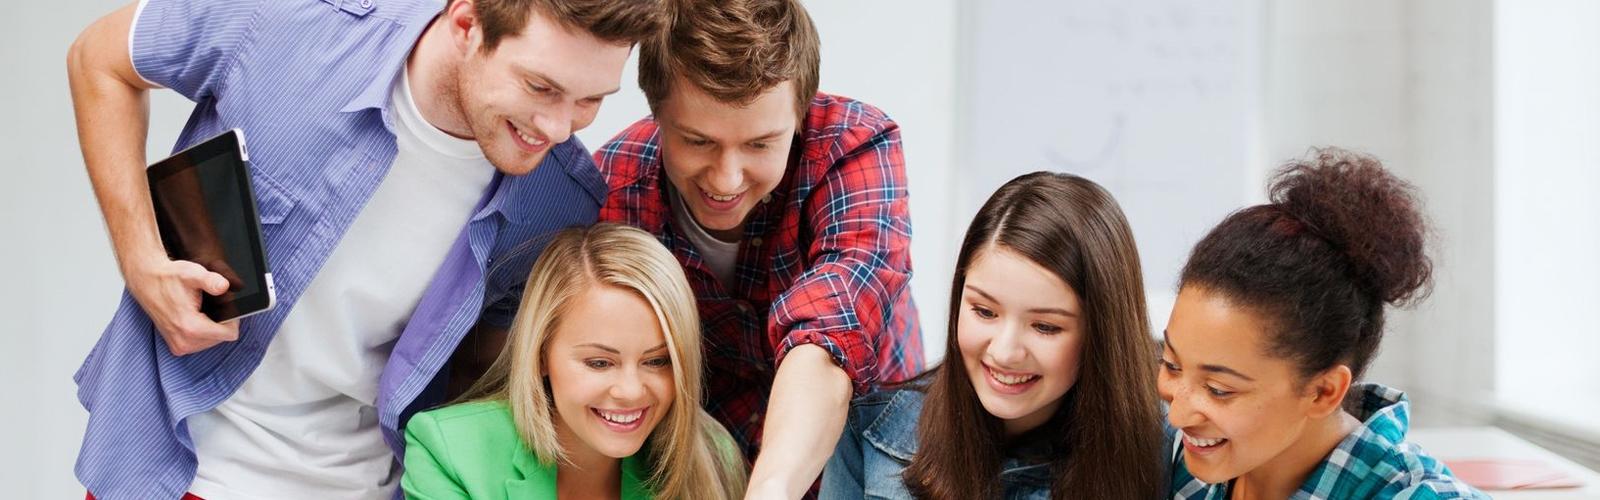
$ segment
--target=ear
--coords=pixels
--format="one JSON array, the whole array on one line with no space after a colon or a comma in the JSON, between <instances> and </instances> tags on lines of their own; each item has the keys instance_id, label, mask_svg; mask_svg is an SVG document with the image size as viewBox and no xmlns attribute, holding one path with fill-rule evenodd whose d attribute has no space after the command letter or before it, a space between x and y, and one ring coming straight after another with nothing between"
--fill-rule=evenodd
<instances>
[{"instance_id":1,"label":"ear","mask_svg":"<svg viewBox=\"0 0 1600 500\"><path fill-rule=\"evenodd\" d=\"M476 11L474 0L451 0L443 14L453 45L461 55L467 55L478 50L482 42L482 31Z\"/></svg>"},{"instance_id":2,"label":"ear","mask_svg":"<svg viewBox=\"0 0 1600 500\"><path fill-rule=\"evenodd\" d=\"M1311 377L1306 383L1306 395L1308 399L1307 415L1316 418L1322 418L1340 410L1353 378L1350 368L1342 363Z\"/></svg>"}]
</instances>

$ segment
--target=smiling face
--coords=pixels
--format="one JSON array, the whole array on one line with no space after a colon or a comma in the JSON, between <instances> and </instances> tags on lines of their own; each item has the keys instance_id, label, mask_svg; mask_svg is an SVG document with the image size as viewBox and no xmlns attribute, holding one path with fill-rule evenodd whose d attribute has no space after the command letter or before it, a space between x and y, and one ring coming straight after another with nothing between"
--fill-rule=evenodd
<instances>
[{"instance_id":1,"label":"smiling face","mask_svg":"<svg viewBox=\"0 0 1600 500\"><path fill-rule=\"evenodd\" d=\"M1158 382L1159 395L1170 404L1168 421L1182 432L1186 468L1196 477L1208 483L1219 483L1238 477L1270 463L1292 449L1326 409L1316 401L1316 391L1309 391L1290 361L1267 355L1268 324L1257 314L1231 303L1224 297L1194 286L1181 289L1167 327Z\"/></svg>"},{"instance_id":2,"label":"smiling face","mask_svg":"<svg viewBox=\"0 0 1600 500\"><path fill-rule=\"evenodd\" d=\"M798 126L793 83L786 81L766 90L750 103L742 106L719 101L681 78L672 85L671 95L660 105L657 114L661 137L662 156L667 176L697 222L714 236L725 241L738 241L743 223L755 206L774 190L784 175Z\"/></svg>"},{"instance_id":3,"label":"smiling face","mask_svg":"<svg viewBox=\"0 0 1600 500\"><path fill-rule=\"evenodd\" d=\"M454 3L446 13L448 22L456 23L463 39L456 45L463 58L453 86L456 101L471 134L490 161L499 171L514 175L528 174L543 160L553 146L566 141L572 133L588 126L594 119L604 97L616 92L631 46L606 42L582 31L562 26L536 10L529 15L527 26L516 35L503 38L492 52L481 51L482 34L469 4Z\"/></svg>"},{"instance_id":4,"label":"smiling face","mask_svg":"<svg viewBox=\"0 0 1600 500\"><path fill-rule=\"evenodd\" d=\"M627 457L637 452L673 404L675 383L672 374L672 360L657 317L649 303L637 293L611 286L598 284L573 299L571 310L565 313L548 346L546 370L557 417L556 428L568 452L577 455L596 453L613 458Z\"/></svg>"},{"instance_id":5,"label":"smiling face","mask_svg":"<svg viewBox=\"0 0 1600 500\"><path fill-rule=\"evenodd\" d=\"M963 363L974 389L986 411L1003 420L1007 435L1015 435L1035 428L1049 420L1077 379L1085 335L1079 298L1060 278L1041 266L1002 246L991 244L974 256L966 274L957 326L957 336Z\"/></svg>"}]
</instances>

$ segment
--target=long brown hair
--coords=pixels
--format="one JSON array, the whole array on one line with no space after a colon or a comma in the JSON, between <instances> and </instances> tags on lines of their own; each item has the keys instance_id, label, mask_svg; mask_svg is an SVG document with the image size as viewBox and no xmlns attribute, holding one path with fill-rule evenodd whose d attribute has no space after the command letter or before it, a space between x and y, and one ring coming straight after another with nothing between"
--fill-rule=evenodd
<instances>
[{"instance_id":1,"label":"long brown hair","mask_svg":"<svg viewBox=\"0 0 1600 500\"><path fill-rule=\"evenodd\" d=\"M1086 333L1078 379L1049 423L1030 433L1050 440L1056 451L1051 458L1052 498L1153 498L1161 496L1161 426L1152 365L1155 348L1150 333L1138 253L1125 217L1112 196L1092 181L1069 174L1038 172L1012 179L991 196L973 220L960 249L951 291L945 360L932 374L918 428L920 448L903 474L904 483L917 498L946 499L998 498L1002 493L999 478L1006 440L1000 420L983 409L961 359L957 334L960 301L969 264L978 253L1000 245L1051 271L1081 297Z\"/></svg>"}]
</instances>

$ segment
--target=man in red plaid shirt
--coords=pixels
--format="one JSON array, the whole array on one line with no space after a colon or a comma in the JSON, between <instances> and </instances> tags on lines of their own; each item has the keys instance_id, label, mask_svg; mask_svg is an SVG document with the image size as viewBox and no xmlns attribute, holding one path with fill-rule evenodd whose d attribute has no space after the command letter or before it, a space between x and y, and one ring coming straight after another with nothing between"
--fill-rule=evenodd
<instances>
[{"instance_id":1,"label":"man in red plaid shirt","mask_svg":"<svg viewBox=\"0 0 1600 500\"><path fill-rule=\"evenodd\" d=\"M678 257L698 298L707 349L707 409L738 438L747 456L755 457L749 497L798 498L819 475L843 426L850 399L879 384L907 379L924 366L920 330L908 285L910 220L899 127L874 106L818 92L818 38L808 15L797 0L734 0L725 2L682 2L673 24L663 38L641 43L640 83L654 114L625 129L595 154L610 191L599 219L636 225L658 236Z\"/></svg>"}]
</instances>

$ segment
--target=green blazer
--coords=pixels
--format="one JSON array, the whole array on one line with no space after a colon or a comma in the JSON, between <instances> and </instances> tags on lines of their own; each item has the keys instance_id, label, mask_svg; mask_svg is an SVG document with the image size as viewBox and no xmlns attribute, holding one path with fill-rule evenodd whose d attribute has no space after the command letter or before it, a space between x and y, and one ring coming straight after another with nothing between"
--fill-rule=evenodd
<instances>
[{"instance_id":1,"label":"green blazer","mask_svg":"<svg viewBox=\"0 0 1600 500\"><path fill-rule=\"evenodd\" d=\"M543 465L523 443L515 428L509 407L503 402L488 401L458 404L416 414L406 425L405 435L407 443L401 484L407 498L432 500L451 499L557 499L555 465ZM625 500L650 500L652 495L643 482L648 476L647 465L633 456L622 459L621 498Z\"/></svg>"}]
</instances>

